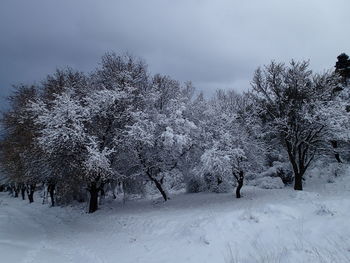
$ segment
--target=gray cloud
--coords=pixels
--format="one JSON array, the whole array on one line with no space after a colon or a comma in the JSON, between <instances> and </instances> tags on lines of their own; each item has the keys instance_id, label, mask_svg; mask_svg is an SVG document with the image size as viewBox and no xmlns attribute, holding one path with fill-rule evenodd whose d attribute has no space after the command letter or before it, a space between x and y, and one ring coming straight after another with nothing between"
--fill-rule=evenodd
<instances>
[{"instance_id":1,"label":"gray cloud","mask_svg":"<svg viewBox=\"0 0 350 263\"><path fill-rule=\"evenodd\" d=\"M336 57L341 51L349 52L350 34L348 33L350 2L346 0L263 0L221 0L215 1L201 0L127 0L101 0L97 1L87 0L33 0L29 1L15 0L2 0L0 11L0 96L7 96L11 84L38 82L57 67L70 66L86 71L92 70L106 51L129 52L142 57L147 61L153 73L159 72L170 75L182 81L192 80L197 87L209 92L218 88L235 88L239 90L247 89L253 72L257 66L268 63L272 59L279 61L288 61L292 58L299 59L310 59L312 68L318 71L330 68L334 65Z\"/></svg>"}]
</instances>

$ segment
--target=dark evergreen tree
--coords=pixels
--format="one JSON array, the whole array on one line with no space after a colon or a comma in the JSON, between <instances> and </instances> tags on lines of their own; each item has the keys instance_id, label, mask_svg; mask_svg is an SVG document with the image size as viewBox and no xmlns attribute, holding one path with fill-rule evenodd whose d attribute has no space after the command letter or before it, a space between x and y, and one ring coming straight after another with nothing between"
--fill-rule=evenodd
<instances>
[{"instance_id":1,"label":"dark evergreen tree","mask_svg":"<svg viewBox=\"0 0 350 263\"><path fill-rule=\"evenodd\" d=\"M336 63L335 68L336 73L338 73L342 78L343 83L346 85L349 83L350 79L350 60L348 55L344 53L342 53L337 57L338 61Z\"/></svg>"}]
</instances>

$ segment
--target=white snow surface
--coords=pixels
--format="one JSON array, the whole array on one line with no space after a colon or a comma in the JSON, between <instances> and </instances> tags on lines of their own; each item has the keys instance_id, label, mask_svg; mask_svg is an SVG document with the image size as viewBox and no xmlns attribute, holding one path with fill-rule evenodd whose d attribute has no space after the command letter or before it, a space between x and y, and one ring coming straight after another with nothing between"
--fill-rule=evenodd
<instances>
[{"instance_id":1,"label":"white snow surface","mask_svg":"<svg viewBox=\"0 0 350 263\"><path fill-rule=\"evenodd\" d=\"M184 262L203 263L207 262L218 263L292 262L350 262L350 174L336 179L334 183L328 183L320 179L308 180L304 191L298 192L290 188L278 189L262 189L248 185L242 189L243 198L238 200L231 194L202 193L173 195L171 200L165 203L159 200L135 200L124 203L119 200L107 200L95 214L86 214L80 206L60 207L51 208L41 204L38 198L33 205L16 198L9 197L6 193L0 193L0 261L22 263L90 262L147 263L180 263Z\"/></svg>"}]
</instances>

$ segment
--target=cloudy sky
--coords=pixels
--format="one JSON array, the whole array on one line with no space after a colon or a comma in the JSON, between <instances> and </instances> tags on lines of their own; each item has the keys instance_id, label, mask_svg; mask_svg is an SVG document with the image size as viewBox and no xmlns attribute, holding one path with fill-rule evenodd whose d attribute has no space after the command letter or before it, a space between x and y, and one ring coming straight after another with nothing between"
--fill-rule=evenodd
<instances>
[{"instance_id":1,"label":"cloudy sky","mask_svg":"<svg viewBox=\"0 0 350 263\"><path fill-rule=\"evenodd\" d=\"M164 73L182 81L192 80L195 86L209 94L217 88L233 88L239 90L247 89L254 70L260 65L268 63L272 59L279 61L288 61L292 59L310 59L312 68L318 72L333 67L337 55L342 52L350 53L350 0L179 0L5 0L0 0L0 90L2 109L4 104L3 98L9 93L11 84L40 82L47 74L51 73L58 67L70 66L85 71L93 70L97 65L100 58L107 50L119 53L128 52L146 59L152 73Z\"/></svg>"}]
</instances>

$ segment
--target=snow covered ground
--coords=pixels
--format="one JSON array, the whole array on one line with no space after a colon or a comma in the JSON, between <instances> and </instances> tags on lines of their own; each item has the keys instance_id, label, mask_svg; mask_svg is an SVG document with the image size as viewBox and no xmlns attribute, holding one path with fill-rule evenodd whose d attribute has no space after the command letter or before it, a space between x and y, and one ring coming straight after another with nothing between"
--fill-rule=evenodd
<instances>
[{"instance_id":1,"label":"snow covered ground","mask_svg":"<svg viewBox=\"0 0 350 263\"><path fill-rule=\"evenodd\" d=\"M33 204L10 197L5 193L0 193L0 254L1 262L51 262L85 262L152 263L213 262L217 263L260 262L350 262L350 176L339 178L333 183L327 183L316 178L312 184L309 180L304 192L297 192L289 188L269 190L265 190L254 187L243 187L243 199L237 201L232 194L220 194L204 193L175 195L168 203L152 200L129 201L124 204L119 201L106 201L102 208L93 214L86 214L80 207L50 208L45 205L41 205L39 200Z\"/></svg>"}]
</instances>

